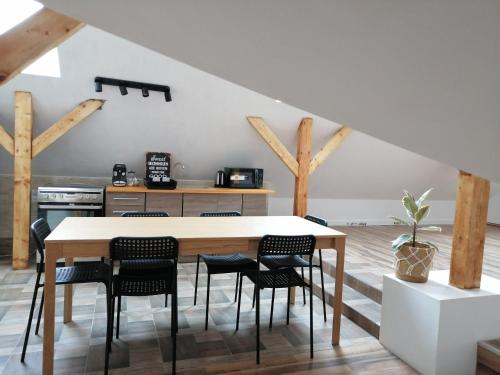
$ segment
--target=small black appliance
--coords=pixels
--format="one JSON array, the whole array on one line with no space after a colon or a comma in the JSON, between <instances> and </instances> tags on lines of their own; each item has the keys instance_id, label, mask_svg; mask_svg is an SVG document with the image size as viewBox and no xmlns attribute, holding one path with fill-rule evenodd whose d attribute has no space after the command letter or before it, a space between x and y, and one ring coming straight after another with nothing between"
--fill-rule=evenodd
<instances>
[{"instance_id":1,"label":"small black appliance","mask_svg":"<svg viewBox=\"0 0 500 375\"><path fill-rule=\"evenodd\" d=\"M226 186L232 188L261 188L263 185L263 176L264 172L263 169L255 168L225 168L226 178Z\"/></svg>"},{"instance_id":2,"label":"small black appliance","mask_svg":"<svg viewBox=\"0 0 500 375\"><path fill-rule=\"evenodd\" d=\"M113 186L118 186L122 187L127 185L127 180L126 176L127 172L127 169L125 164L115 164L113 167L113 171L112 182Z\"/></svg>"},{"instance_id":3,"label":"small black appliance","mask_svg":"<svg viewBox=\"0 0 500 375\"><path fill-rule=\"evenodd\" d=\"M226 183L226 175L224 171L220 170L216 174L214 186L217 187L225 187Z\"/></svg>"}]
</instances>

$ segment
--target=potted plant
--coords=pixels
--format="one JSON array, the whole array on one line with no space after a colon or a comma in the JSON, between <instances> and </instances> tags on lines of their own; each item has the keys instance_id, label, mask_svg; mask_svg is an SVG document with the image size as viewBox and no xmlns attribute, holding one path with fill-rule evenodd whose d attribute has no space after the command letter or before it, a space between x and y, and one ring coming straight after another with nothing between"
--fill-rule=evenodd
<instances>
[{"instance_id":1,"label":"potted plant","mask_svg":"<svg viewBox=\"0 0 500 375\"><path fill-rule=\"evenodd\" d=\"M425 219L429 212L430 206L423 203L433 189L431 188L421 195L417 201L408 191L404 191L402 202L408 216L409 220L405 220L392 216L390 217L398 224L408 225L411 229L411 233L402 234L392 242L392 247L395 252L394 257L395 273L398 278L406 281L422 283L427 281L429 272L432 266L432 261L435 253L438 249L433 243L419 239L417 241L417 233L421 231L431 231L440 232L442 228L434 226L421 226L420 223Z\"/></svg>"}]
</instances>

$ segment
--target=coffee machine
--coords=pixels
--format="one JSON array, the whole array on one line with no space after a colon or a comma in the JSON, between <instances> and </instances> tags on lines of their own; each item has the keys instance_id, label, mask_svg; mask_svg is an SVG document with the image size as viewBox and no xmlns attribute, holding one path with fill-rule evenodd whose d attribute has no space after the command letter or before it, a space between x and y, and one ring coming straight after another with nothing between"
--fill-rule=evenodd
<instances>
[{"instance_id":1,"label":"coffee machine","mask_svg":"<svg viewBox=\"0 0 500 375\"><path fill-rule=\"evenodd\" d=\"M112 182L113 186L117 186L122 187L127 185L127 180L126 176L127 172L127 169L125 164L115 164L113 167L113 171Z\"/></svg>"}]
</instances>

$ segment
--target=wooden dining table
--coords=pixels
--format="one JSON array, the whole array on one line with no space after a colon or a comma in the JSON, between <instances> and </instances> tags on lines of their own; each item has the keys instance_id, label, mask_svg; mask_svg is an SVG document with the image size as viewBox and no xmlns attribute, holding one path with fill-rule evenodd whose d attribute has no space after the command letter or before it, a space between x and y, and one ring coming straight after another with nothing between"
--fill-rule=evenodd
<instances>
[{"instance_id":1,"label":"wooden dining table","mask_svg":"<svg viewBox=\"0 0 500 375\"><path fill-rule=\"evenodd\" d=\"M339 345L342 303L342 291L346 234L295 216L242 216L237 217L69 217L64 219L45 240L45 287L43 346L43 375L53 374L54 358L55 293L55 273L57 260L64 258L66 265L72 265L75 257L109 257L109 241L114 237L123 236L143 237L152 236L173 236L179 240L179 256L195 255L203 253L222 254L237 252L249 252L256 255L259 241L265 234L290 235L300 235L311 234L316 237L316 248L336 251L336 274L333 322L332 329L332 345ZM65 285L63 322L72 321L72 285Z\"/></svg>"}]
</instances>

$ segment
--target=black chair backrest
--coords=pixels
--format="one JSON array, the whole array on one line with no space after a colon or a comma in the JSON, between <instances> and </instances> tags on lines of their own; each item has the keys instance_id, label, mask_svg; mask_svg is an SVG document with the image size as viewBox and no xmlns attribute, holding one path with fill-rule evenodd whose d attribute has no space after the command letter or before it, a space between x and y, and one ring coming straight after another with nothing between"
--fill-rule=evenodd
<instances>
[{"instance_id":1,"label":"black chair backrest","mask_svg":"<svg viewBox=\"0 0 500 375\"><path fill-rule=\"evenodd\" d=\"M123 217L169 217L168 213L163 211L159 211L141 212L137 212L129 211L131 212L126 212L121 215Z\"/></svg>"},{"instance_id":2,"label":"black chair backrest","mask_svg":"<svg viewBox=\"0 0 500 375\"><path fill-rule=\"evenodd\" d=\"M266 235L259 241L258 258L261 256L272 255L307 255L312 256L315 248L316 238L312 235L282 236L284 235Z\"/></svg>"},{"instance_id":3,"label":"black chair backrest","mask_svg":"<svg viewBox=\"0 0 500 375\"><path fill-rule=\"evenodd\" d=\"M127 260L150 259L169 259L177 261L179 246L177 239L165 236L167 237L116 237L111 240L109 246L111 260Z\"/></svg>"},{"instance_id":4,"label":"black chair backrest","mask_svg":"<svg viewBox=\"0 0 500 375\"><path fill-rule=\"evenodd\" d=\"M307 220L311 221L324 226L328 226L328 225L327 221L321 218L310 215L306 215L304 218Z\"/></svg>"},{"instance_id":5,"label":"black chair backrest","mask_svg":"<svg viewBox=\"0 0 500 375\"><path fill-rule=\"evenodd\" d=\"M227 211L225 212L205 212L200 215L200 217L216 217L235 216L241 216L241 213L237 211Z\"/></svg>"},{"instance_id":6,"label":"black chair backrest","mask_svg":"<svg viewBox=\"0 0 500 375\"><path fill-rule=\"evenodd\" d=\"M45 240L51 232L51 230L46 220L41 218L31 224L31 231L36 243L38 252L39 252L41 258L40 263L44 263L44 258Z\"/></svg>"}]
</instances>

